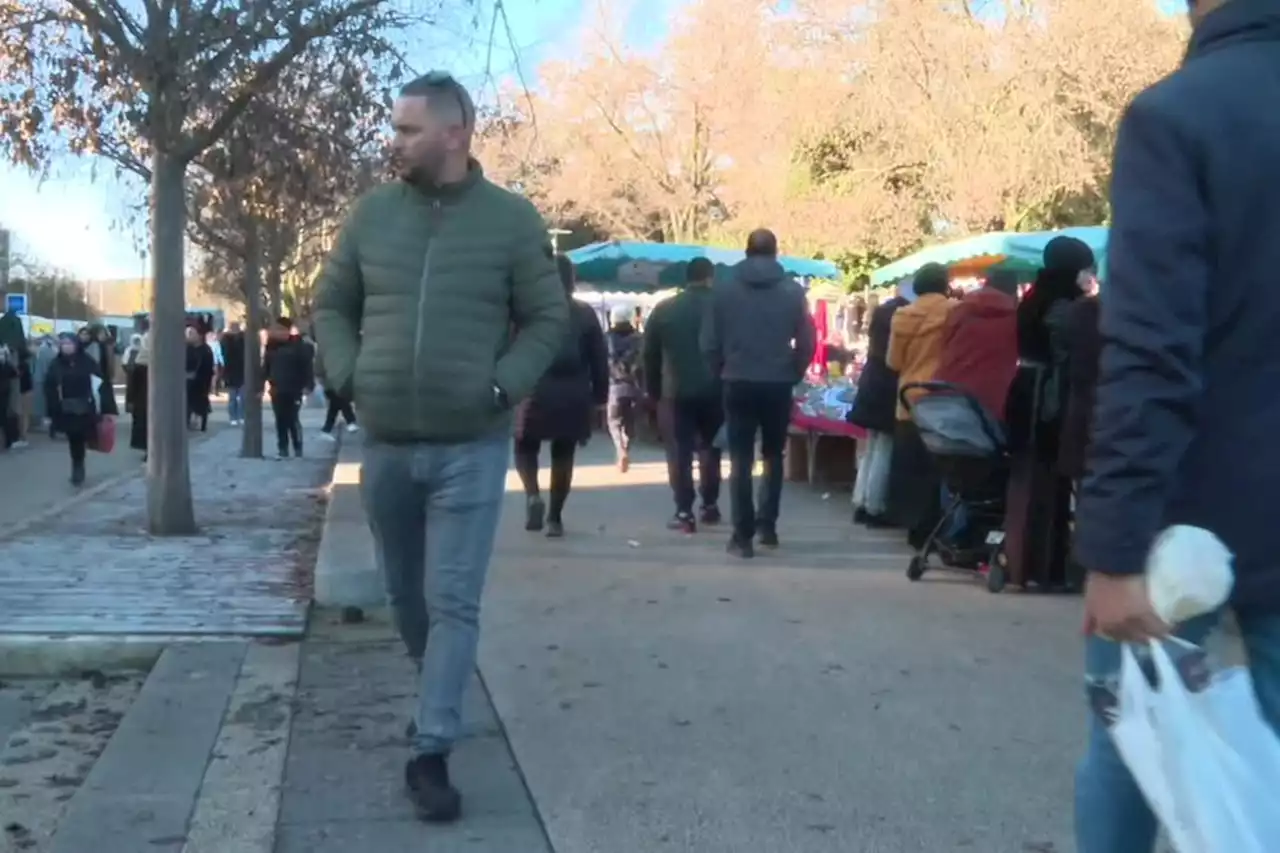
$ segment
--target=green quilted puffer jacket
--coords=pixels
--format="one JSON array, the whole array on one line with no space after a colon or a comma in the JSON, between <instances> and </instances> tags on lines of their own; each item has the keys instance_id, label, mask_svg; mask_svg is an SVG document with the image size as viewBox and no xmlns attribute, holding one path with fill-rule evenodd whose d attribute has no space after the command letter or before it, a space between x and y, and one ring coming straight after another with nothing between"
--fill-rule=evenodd
<instances>
[{"instance_id":1,"label":"green quilted puffer jacket","mask_svg":"<svg viewBox=\"0 0 1280 853\"><path fill-rule=\"evenodd\" d=\"M461 183L429 190L398 181L372 189L356 203L316 284L314 324L330 386L341 393L352 393L363 426L372 439L390 442L464 442L510 428L511 407L530 394L557 351L567 327L568 309L543 220L530 202L487 181L475 162L467 179Z\"/></svg>"}]
</instances>

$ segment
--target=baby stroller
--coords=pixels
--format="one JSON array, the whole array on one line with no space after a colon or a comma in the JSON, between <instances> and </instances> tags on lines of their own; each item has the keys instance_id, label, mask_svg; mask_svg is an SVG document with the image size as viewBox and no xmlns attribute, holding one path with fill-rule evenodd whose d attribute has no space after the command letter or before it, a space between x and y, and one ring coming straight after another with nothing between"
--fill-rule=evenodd
<instances>
[{"instance_id":1,"label":"baby stroller","mask_svg":"<svg viewBox=\"0 0 1280 853\"><path fill-rule=\"evenodd\" d=\"M917 582L930 567L929 556L939 554L944 568L985 577L989 592L1000 593L1007 581L1003 526L1009 467L1005 429L972 394L955 384L940 382L916 382L903 385L899 394L952 497L943 514L908 566L907 578ZM967 526L959 541L950 541L944 536L963 510ZM925 392L912 401L908 392Z\"/></svg>"}]
</instances>

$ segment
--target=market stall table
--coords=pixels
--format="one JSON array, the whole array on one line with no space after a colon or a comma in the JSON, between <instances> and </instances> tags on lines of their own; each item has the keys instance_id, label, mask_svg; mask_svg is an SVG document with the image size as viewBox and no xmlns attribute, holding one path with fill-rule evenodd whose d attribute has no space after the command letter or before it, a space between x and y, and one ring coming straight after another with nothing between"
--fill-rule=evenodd
<instances>
[{"instance_id":1,"label":"market stall table","mask_svg":"<svg viewBox=\"0 0 1280 853\"><path fill-rule=\"evenodd\" d=\"M856 442L866 438L866 430L845 421L805 413L797 403L793 408L789 432L792 446L788 448L788 458L796 468L789 467L788 478L794 481L800 479L795 470L802 466L805 472L804 479L811 485L816 484L819 464L820 441L824 438L848 439L850 443L843 448L848 450L849 464L834 464L822 467L841 469L851 472L851 476L856 475Z\"/></svg>"}]
</instances>

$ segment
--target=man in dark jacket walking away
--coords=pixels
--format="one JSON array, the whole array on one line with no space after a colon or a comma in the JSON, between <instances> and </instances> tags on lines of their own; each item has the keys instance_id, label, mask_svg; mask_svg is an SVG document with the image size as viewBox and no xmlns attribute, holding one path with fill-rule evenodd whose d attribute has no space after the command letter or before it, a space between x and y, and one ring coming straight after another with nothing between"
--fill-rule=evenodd
<instances>
[{"instance_id":1,"label":"man in dark jacket walking away","mask_svg":"<svg viewBox=\"0 0 1280 853\"><path fill-rule=\"evenodd\" d=\"M227 407L230 423L234 426L243 426L245 404L244 395L245 373L245 337L239 322L233 322L227 331L221 336L220 343L222 358L223 381L226 387L228 398Z\"/></svg>"},{"instance_id":2,"label":"man in dark jacket walking away","mask_svg":"<svg viewBox=\"0 0 1280 853\"><path fill-rule=\"evenodd\" d=\"M783 459L795 384L801 380L816 350L816 334L804 291L779 265L776 236L763 228L749 235L745 260L735 267L733 279L717 284L702 327L701 346L711 370L723 380L731 466L731 489L734 532L728 547L729 553L745 558L754 556L753 541L758 531L762 547L778 547L777 524L783 481ZM765 474L758 508L752 499L752 473L757 435L760 439Z\"/></svg>"},{"instance_id":3,"label":"man in dark jacket walking away","mask_svg":"<svg viewBox=\"0 0 1280 853\"><path fill-rule=\"evenodd\" d=\"M394 103L392 152L401 180L368 191L352 209L318 283L314 322L331 386L357 406L366 438L362 471L363 496L398 629L410 655L423 662L412 757L404 772L409 794L423 820L448 821L459 817L462 798L449 779L448 756L460 733L463 692L474 677L481 596L500 518L510 450L512 407L530 394L567 337L570 311L543 219L529 201L486 180L480 164L469 156L476 113L468 92L448 74L434 72L407 83Z\"/></svg>"},{"instance_id":4,"label":"man in dark jacket walking away","mask_svg":"<svg viewBox=\"0 0 1280 853\"><path fill-rule=\"evenodd\" d=\"M699 458L700 521L709 525L719 523L721 515L718 505L721 482L721 451L714 441L724 422L723 393L719 379L712 373L699 345L703 319L711 304L714 267L707 258L696 258L689 263L686 271L687 285L679 294L655 306L646 325L644 337L644 374L647 396L661 407L670 483L677 509L668 527L690 534L697 530L693 509L695 498L692 468L695 451Z\"/></svg>"},{"instance_id":5,"label":"man in dark jacket walking away","mask_svg":"<svg viewBox=\"0 0 1280 853\"><path fill-rule=\"evenodd\" d=\"M299 417L303 401L314 387L313 347L299 335L288 317L280 317L266 346L264 358L264 381L270 384L270 395L277 436L279 458L288 458L291 443L296 456L301 457L303 452L302 432Z\"/></svg>"},{"instance_id":6,"label":"man in dark jacket walking away","mask_svg":"<svg viewBox=\"0 0 1280 853\"><path fill-rule=\"evenodd\" d=\"M1280 725L1280 571L1273 532L1280 495L1280 395L1280 349L1273 340L1280 323L1280 239L1280 177L1275 158L1280 139L1280 5L1272 0L1201 0L1193 9L1194 34L1183 67L1134 98L1120 123L1114 155L1109 265L1100 302L1102 347L1092 440L1077 509L1075 557L1086 570L1087 682L1095 710L1087 752L1077 775L1077 842L1080 853L1149 853L1155 845L1156 821L1107 734L1105 710L1113 705L1123 642L1140 643L1171 631L1200 644L1217 623L1219 614L1210 614L1167 627L1152 609L1143 572L1149 547L1162 528L1173 523L1200 526L1216 534L1234 554L1235 584L1231 601L1248 655L1256 699L1272 726Z\"/></svg>"}]
</instances>

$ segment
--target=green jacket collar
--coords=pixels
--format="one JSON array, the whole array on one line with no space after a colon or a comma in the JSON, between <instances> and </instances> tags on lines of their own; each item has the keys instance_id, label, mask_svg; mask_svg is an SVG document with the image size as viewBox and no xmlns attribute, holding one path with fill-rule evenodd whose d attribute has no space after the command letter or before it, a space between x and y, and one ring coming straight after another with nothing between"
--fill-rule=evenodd
<instances>
[{"instance_id":1,"label":"green jacket collar","mask_svg":"<svg viewBox=\"0 0 1280 853\"><path fill-rule=\"evenodd\" d=\"M484 175L482 165L473 158L469 158L467 175L460 181L449 184L439 185L419 180L411 180L405 182L427 199L447 202L462 198L473 188L483 180Z\"/></svg>"}]
</instances>

